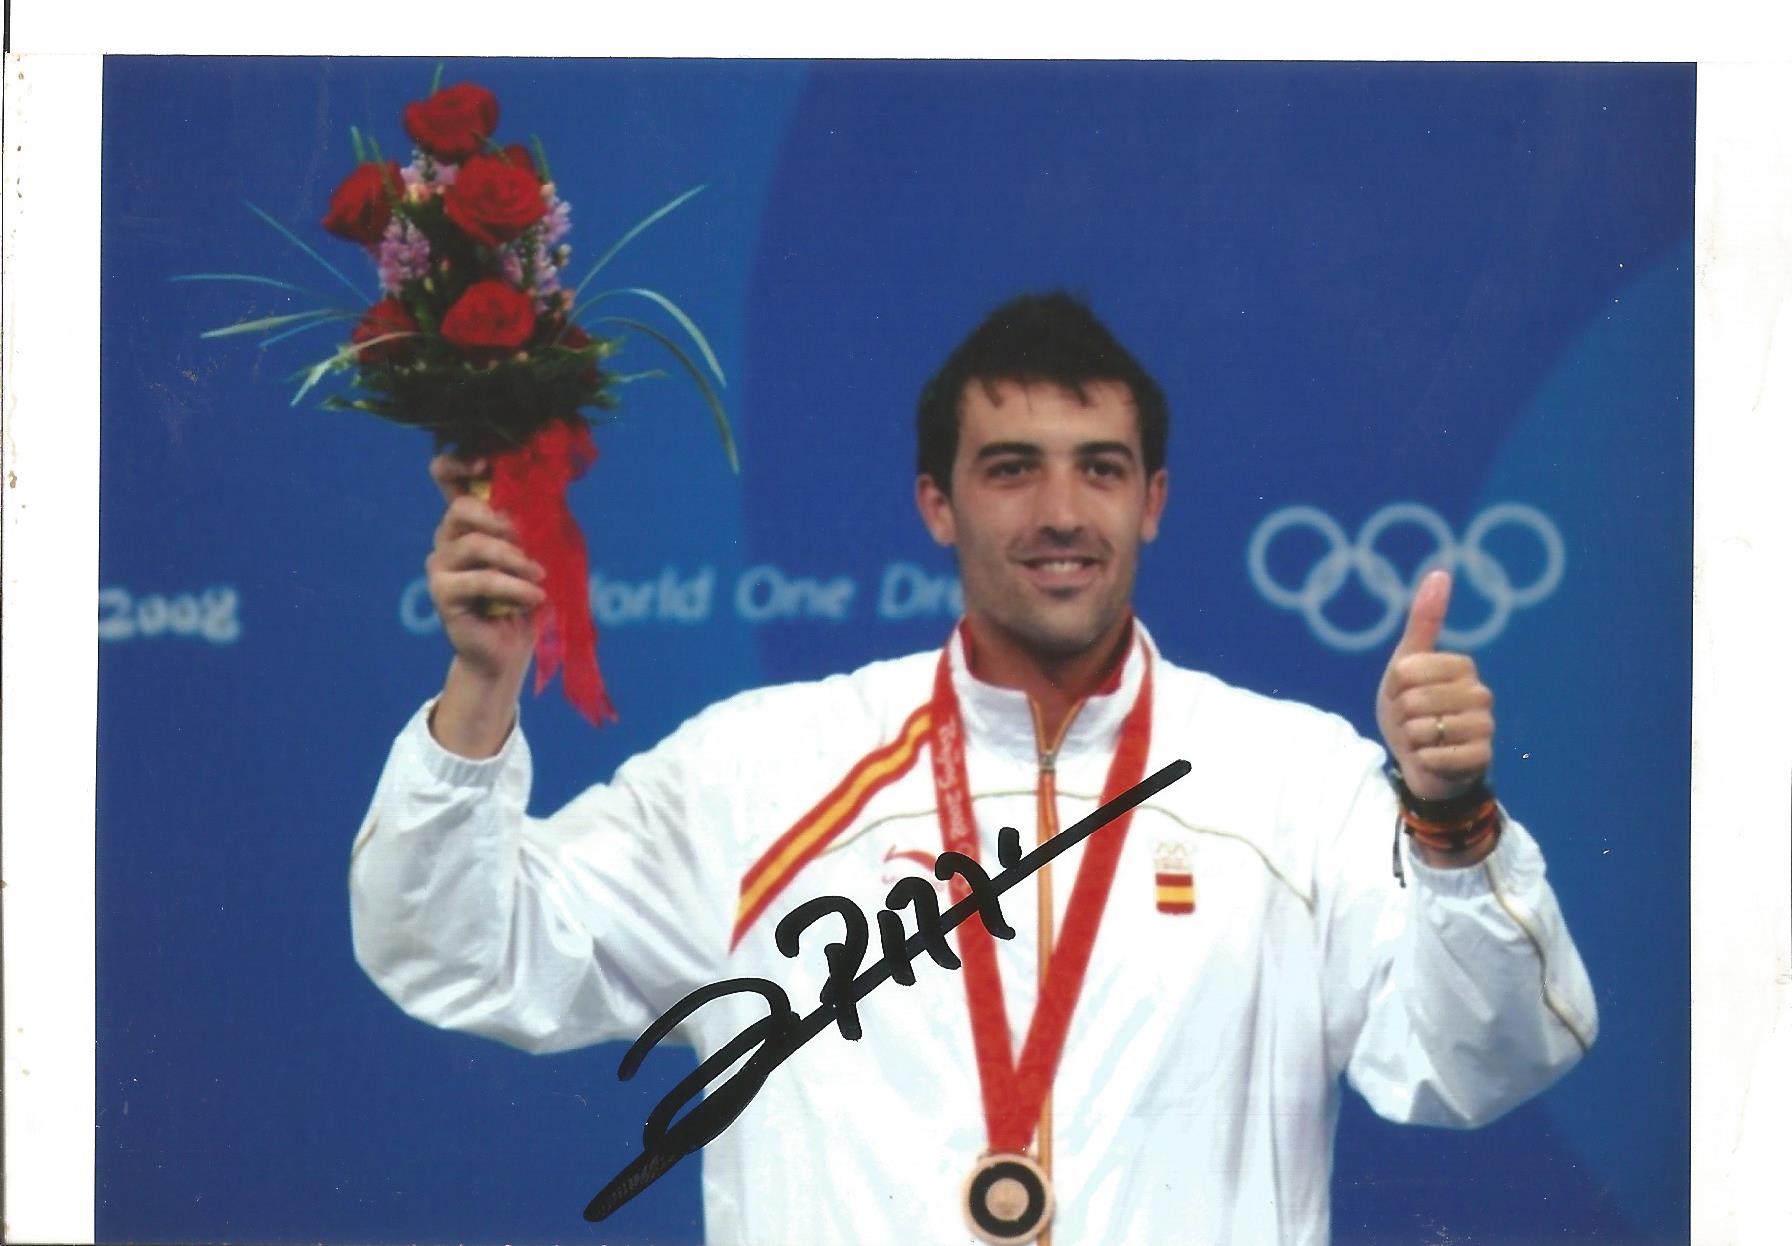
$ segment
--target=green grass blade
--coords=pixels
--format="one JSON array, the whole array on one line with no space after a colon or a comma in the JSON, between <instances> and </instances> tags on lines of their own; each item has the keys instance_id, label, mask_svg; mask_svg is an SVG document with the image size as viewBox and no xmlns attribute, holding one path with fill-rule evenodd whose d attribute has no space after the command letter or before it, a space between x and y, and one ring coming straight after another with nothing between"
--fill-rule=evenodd
<instances>
[{"instance_id":1,"label":"green grass blade","mask_svg":"<svg viewBox=\"0 0 1792 1246\"><path fill-rule=\"evenodd\" d=\"M652 213L629 230L599 258L573 291L575 301L584 288L611 259L639 234L706 188L706 184L701 184L681 194Z\"/></svg>"},{"instance_id":2,"label":"green grass blade","mask_svg":"<svg viewBox=\"0 0 1792 1246\"><path fill-rule=\"evenodd\" d=\"M642 322L618 316L601 317L605 322L620 324L649 336L665 348L692 378L712 412L731 469L738 475L740 470L738 453L733 434L723 406L701 370L676 342L659 330Z\"/></svg>"},{"instance_id":3,"label":"green grass blade","mask_svg":"<svg viewBox=\"0 0 1792 1246\"><path fill-rule=\"evenodd\" d=\"M171 282L215 281L251 283L293 292L304 293L321 298L321 294L300 285L255 274L206 272L202 273L176 274L166 278Z\"/></svg>"},{"instance_id":4,"label":"green grass blade","mask_svg":"<svg viewBox=\"0 0 1792 1246\"><path fill-rule=\"evenodd\" d=\"M539 177L544 183L553 181L550 168L544 146L538 135L531 134L531 143L538 167Z\"/></svg>"},{"instance_id":5,"label":"green grass blade","mask_svg":"<svg viewBox=\"0 0 1792 1246\"><path fill-rule=\"evenodd\" d=\"M295 407L306 393L317 384L328 371L348 363L363 350L385 342L422 335L411 330L382 335L360 343L347 344L309 369L304 383L288 404Z\"/></svg>"},{"instance_id":6,"label":"green grass blade","mask_svg":"<svg viewBox=\"0 0 1792 1246\"><path fill-rule=\"evenodd\" d=\"M430 86L430 94L432 95L439 91L445 65L444 62L438 61L434 69Z\"/></svg>"},{"instance_id":7,"label":"green grass blade","mask_svg":"<svg viewBox=\"0 0 1792 1246\"><path fill-rule=\"evenodd\" d=\"M266 349L279 342L296 335L335 323L332 319L315 319L306 324L302 324L265 338L257 344L259 349Z\"/></svg>"},{"instance_id":8,"label":"green grass blade","mask_svg":"<svg viewBox=\"0 0 1792 1246\"><path fill-rule=\"evenodd\" d=\"M718 360L708 341L691 319L672 301L654 290L643 288L619 288L600 292L574 311L571 319L576 320L580 312L607 297L618 294L631 294L647 298L657 304L677 321L694 342L719 383L725 387L726 380Z\"/></svg>"},{"instance_id":9,"label":"green grass blade","mask_svg":"<svg viewBox=\"0 0 1792 1246\"><path fill-rule=\"evenodd\" d=\"M266 317L238 323L201 333L201 339L213 339L261 331L300 321L311 321L333 319L351 319L352 315L333 309L314 309L309 311Z\"/></svg>"},{"instance_id":10,"label":"green grass blade","mask_svg":"<svg viewBox=\"0 0 1792 1246\"><path fill-rule=\"evenodd\" d=\"M343 411L349 410L360 411L382 416L390 416L391 406L364 399L347 399L337 395L333 395L324 399L320 404L324 409Z\"/></svg>"},{"instance_id":11,"label":"green grass blade","mask_svg":"<svg viewBox=\"0 0 1792 1246\"><path fill-rule=\"evenodd\" d=\"M607 378L611 383L620 384L626 384L647 379L666 379L670 375L663 369L650 369L643 371L626 374L611 375Z\"/></svg>"},{"instance_id":12,"label":"green grass blade","mask_svg":"<svg viewBox=\"0 0 1792 1246\"><path fill-rule=\"evenodd\" d=\"M252 203L245 201L247 206L257 215L334 276L360 300L371 303L363 291L357 287L337 268L273 217Z\"/></svg>"},{"instance_id":13,"label":"green grass blade","mask_svg":"<svg viewBox=\"0 0 1792 1246\"><path fill-rule=\"evenodd\" d=\"M302 385L290 401L289 406L296 406L306 393L317 384L328 371L342 362L347 357L339 350L310 368Z\"/></svg>"}]
</instances>

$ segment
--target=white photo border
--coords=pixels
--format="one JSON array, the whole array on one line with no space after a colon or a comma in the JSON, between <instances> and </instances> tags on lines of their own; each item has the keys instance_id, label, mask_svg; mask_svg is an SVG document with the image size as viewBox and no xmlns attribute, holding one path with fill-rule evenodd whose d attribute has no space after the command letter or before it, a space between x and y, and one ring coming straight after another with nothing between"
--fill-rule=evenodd
<instances>
[{"instance_id":1,"label":"white photo border","mask_svg":"<svg viewBox=\"0 0 1792 1246\"><path fill-rule=\"evenodd\" d=\"M1792 1242L1792 1200L1785 1199L1783 1157L1792 1147L1792 657L1786 637L1792 564L1792 330L1792 67L1758 61L1760 32L1744 9L1665 16L1575 12L1557 3L1521 3L1442 26L1435 5L1331 6L1299 19L1268 9L1219 24L1186 16L1153 26L1144 3L1108 5L1095 31L1086 5L1051 3L988 10L924 0L904 7L901 26L869 26L821 3L690 8L656 16L617 6L584 38L546 9L530 24L450 19L453 6L431 5L430 55L558 54L586 45L615 55L1184 57L1265 59L1702 60L1698 67L1693 636L1691 1241L1700 1245ZM98 425L101 52L299 53L378 54L417 44L415 9L311 2L294 30L234 3L128 6L97 19L90 6L14 5L5 89L3 455L0 478L4 599L3 799L6 1241L94 1240L94 717L97 669Z\"/></svg>"}]
</instances>

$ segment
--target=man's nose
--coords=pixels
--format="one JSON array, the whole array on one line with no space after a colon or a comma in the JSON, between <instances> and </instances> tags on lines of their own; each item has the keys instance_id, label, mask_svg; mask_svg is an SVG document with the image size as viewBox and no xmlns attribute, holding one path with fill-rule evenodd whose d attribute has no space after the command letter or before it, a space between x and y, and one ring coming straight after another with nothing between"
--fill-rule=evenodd
<instances>
[{"instance_id":1,"label":"man's nose","mask_svg":"<svg viewBox=\"0 0 1792 1246\"><path fill-rule=\"evenodd\" d=\"M1036 506L1035 519L1040 527L1063 539L1074 537L1082 525L1077 479L1074 472L1060 468L1048 468L1042 475L1035 499Z\"/></svg>"}]
</instances>

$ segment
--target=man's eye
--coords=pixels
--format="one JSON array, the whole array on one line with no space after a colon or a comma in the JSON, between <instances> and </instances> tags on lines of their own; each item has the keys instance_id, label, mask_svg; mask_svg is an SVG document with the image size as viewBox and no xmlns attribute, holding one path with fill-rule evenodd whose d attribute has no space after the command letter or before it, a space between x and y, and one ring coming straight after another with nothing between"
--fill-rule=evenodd
<instances>
[{"instance_id":1,"label":"man's eye","mask_svg":"<svg viewBox=\"0 0 1792 1246\"><path fill-rule=\"evenodd\" d=\"M1123 473L1123 469L1120 464L1111 460L1090 460L1086 466L1088 471L1097 476L1111 478L1120 477Z\"/></svg>"},{"instance_id":2,"label":"man's eye","mask_svg":"<svg viewBox=\"0 0 1792 1246\"><path fill-rule=\"evenodd\" d=\"M1020 476L1027 468L1028 464L1022 460L1007 460L992 464L989 470L989 475L995 478L1011 478Z\"/></svg>"}]
</instances>

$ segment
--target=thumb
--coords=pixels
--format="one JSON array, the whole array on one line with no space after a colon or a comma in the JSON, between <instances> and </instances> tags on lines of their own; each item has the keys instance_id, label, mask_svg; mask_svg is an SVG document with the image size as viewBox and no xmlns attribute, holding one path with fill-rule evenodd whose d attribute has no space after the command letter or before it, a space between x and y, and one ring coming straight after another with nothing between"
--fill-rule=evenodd
<instances>
[{"instance_id":1,"label":"thumb","mask_svg":"<svg viewBox=\"0 0 1792 1246\"><path fill-rule=\"evenodd\" d=\"M1450 573L1439 569L1429 573L1424 577L1414 595L1406 628L1394 652L1395 658L1410 654L1434 651L1447 613L1452 584Z\"/></svg>"}]
</instances>

